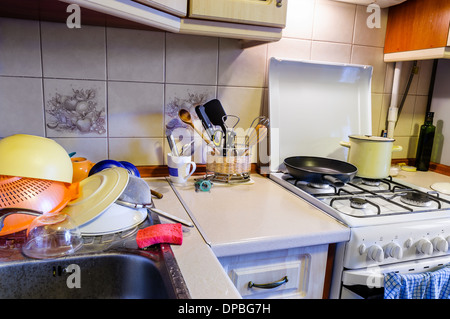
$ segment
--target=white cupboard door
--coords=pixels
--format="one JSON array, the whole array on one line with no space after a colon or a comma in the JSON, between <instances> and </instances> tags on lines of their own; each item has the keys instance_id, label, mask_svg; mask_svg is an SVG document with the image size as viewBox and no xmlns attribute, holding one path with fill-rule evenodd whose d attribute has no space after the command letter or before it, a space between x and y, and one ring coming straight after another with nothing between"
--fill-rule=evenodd
<instances>
[{"instance_id":1,"label":"white cupboard door","mask_svg":"<svg viewBox=\"0 0 450 319\"><path fill-rule=\"evenodd\" d=\"M186 17L187 13L187 9L188 5L187 0L132 0L143 4L154 8L180 17Z\"/></svg>"},{"instance_id":2,"label":"white cupboard door","mask_svg":"<svg viewBox=\"0 0 450 319\"><path fill-rule=\"evenodd\" d=\"M239 23L252 24L266 26L279 27L284 28L286 20L287 0L202 0L190 0L189 11L189 18L195 18L221 21Z\"/></svg>"}]
</instances>

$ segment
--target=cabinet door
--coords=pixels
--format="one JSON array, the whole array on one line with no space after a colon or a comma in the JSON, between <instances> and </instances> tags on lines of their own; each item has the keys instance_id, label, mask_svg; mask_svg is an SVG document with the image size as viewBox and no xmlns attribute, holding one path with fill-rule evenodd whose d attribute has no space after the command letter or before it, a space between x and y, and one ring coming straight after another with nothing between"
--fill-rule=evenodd
<instances>
[{"instance_id":1,"label":"cabinet door","mask_svg":"<svg viewBox=\"0 0 450 319\"><path fill-rule=\"evenodd\" d=\"M189 11L189 18L195 18L231 22L240 23L260 25L265 26L284 27L286 20L287 0L190 0Z\"/></svg>"},{"instance_id":2,"label":"cabinet door","mask_svg":"<svg viewBox=\"0 0 450 319\"><path fill-rule=\"evenodd\" d=\"M418 50L438 48L448 46L449 38L450 10L450 0L435 0L431 1L415 0L409 0L400 5L389 8L389 12L384 52L389 53Z\"/></svg>"},{"instance_id":3,"label":"cabinet door","mask_svg":"<svg viewBox=\"0 0 450 319\"><path fill-rule=\"evenodd\" d=\"M187 0L135 0L133 1L139 2L143 4L177 16L182 17L186 17L187 13Z\"/></svg>"}]
</instances>

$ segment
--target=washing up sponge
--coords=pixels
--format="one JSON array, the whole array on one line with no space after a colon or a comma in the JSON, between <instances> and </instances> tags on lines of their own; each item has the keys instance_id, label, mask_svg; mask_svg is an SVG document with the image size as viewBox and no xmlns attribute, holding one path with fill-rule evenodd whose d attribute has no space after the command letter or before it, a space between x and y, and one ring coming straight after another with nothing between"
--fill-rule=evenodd
<instances>
[{"instance_id":1,"label":"washing up sponge","mask_svg":"<svg viewBox=\"0 0 450 319\"><path fill-rule=\"evenodd\" d=\"M139 248L144 248L155 244L164 243L181 245L183 240L182 226L179 222L175 224L160 224L154 225L141 229L137 233L136 240Z\"/></svg>"}]
</instances>

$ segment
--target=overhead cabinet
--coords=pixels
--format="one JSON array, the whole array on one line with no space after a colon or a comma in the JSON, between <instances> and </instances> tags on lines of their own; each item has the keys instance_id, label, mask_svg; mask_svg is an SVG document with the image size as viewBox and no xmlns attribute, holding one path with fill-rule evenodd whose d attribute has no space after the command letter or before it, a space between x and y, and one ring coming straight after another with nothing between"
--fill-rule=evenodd
<instances>
[{"instance_id":1,"label":"overhead cabinet","mask_svg":"<svg viewBox=\"0 0 450 319\"><path fill-rule=\"evenodd\" d=\"M385 42L384 55L385 62L416 60L444 58L450 58L450 0L409 0L399 5L390 7L389 11Z\"/></svg>"},{"instance_id":2,"label":"overhead cabinet","mask_svg":"<svg viewBox=\"0 0 450 319\"><path fill-rule=\"evenodd\" d=\"M59 0L68 3L73 3L85 8L162 30L176 33L211 36L224 37L258 41L276 41L281 39L282 33L286 20L287 0L189 0L170 0L166 1L158 0Z\"/></svg>"}]
</instances>

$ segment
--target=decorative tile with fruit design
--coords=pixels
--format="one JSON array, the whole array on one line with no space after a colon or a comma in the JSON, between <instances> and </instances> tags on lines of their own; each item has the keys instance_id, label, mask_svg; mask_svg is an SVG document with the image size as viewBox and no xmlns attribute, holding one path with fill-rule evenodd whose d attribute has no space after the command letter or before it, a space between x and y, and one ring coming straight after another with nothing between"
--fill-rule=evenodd
<instances>
[{"instance_id":1,"label":"decorative tile with fruit design","mask_svg":"<svg viewBox=\"0 0 450 319\"><path fill-rule=\"evenodd\" d=\"M103 82L89 81L83 81L57 80L49 79L44 82L45 100L45 117L47 136L52 137L63 137L80 136L101 137L106 136L107 122L105 103L105 91Z\"/></svg>"}]
</instances>

